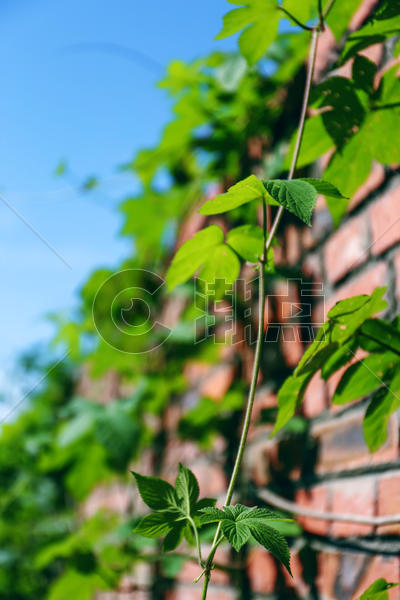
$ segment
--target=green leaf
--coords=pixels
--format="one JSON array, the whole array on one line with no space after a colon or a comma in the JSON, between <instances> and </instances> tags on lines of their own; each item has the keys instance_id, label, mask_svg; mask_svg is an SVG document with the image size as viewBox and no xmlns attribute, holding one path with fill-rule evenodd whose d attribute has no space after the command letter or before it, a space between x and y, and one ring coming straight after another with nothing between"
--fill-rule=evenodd
<instances>
[{"instance_id":1,"label":"green leaf","mask_svg":"<svg viewBox=\"0 0 400 600\"><path fill-rule=\"evenodd\" d=\"M312 373L306 373L297 377L293 375L287 378L281 387L278 393L278 416L271 436L274 436L279 430L283 428L296 412L296 410L301 403L305 390L312 377Z\"/></svg>"},{"instance_id":2,"label":"green leaf","mask_svg":"<svg viewBox=\"0 0 400 600\"><path fill-rule=\"evenodd\" d=\"M184 509L187 515L191 515L194 507L198 499L199 493L199 486L195 475L186 467L179 462L178 474L175 483L176 495L180 503L180 507Z\"/></svg>"},{"instance_id":3,"label":"green leaf","mask_svg":"<svg viewBox=\"0 0 400 600\"><path fill-rule=\"evenodd\" d=\"M208 201L200 208L199 213L206 215L211 215L223 213L234 209L242 205L257 199L259 200L266 196L265 189L262 183L257 178L254 174L230 187L226 193L218 195L215 198Z\"/></svg>"},{"instance_id":4,"label":"green leaf","mask_svg":"<svg viewBox=\"0 0 400 600\"><path fill-rule=\"evenodd\" d=\"M164 552L169 552L175 550L182 540L184 531L187 521L182 521L177 523L176 523L168 533L164 539L162 548Z\"/></svg>"},{"instance_id":5,"label":"green leaf","mask_svg":"<svg viewBox=\"0 0 400 600\"><path fill-rule=\"evenodd\" d=\"M388 431L388 422L391 414L400 408L400 375L399 370L388 386L380 389L375 393L367 409L363 423L363 433L370 452L372 453L379 449L387 440Z\"/></svg>"},{"instance_id":6,"label":"green leaf","mask_svg":"<svg viewBox=\"0 0 400 600\"><path fill-rule=\"evenodd\" d=\"M151 476L144 476L132 471L137 483L140 495L144 502L153 510L163 510L177 507L177 501L174 488L167 482L159 478Z\"/></svg>"},{"instance_id":7,"label":"green leaf","mask_svg":"<svg viewBox=\"0 0 400 600\"><path fill-rule=\"evenodd\" d=\"M227 236L227 242L244 260L255 263L259 260L263 252L263 232L260 227L252 225L245 225L232 229Z\"/></svg>"},{"instance_id":8,"label":"green leaf","mask_svg":"<svg viewBox=\"0 0 400 600\"><path fill-rule=\"evenodd\" d=\"M208 257L208 253L223 242L224 236L222 229L214 224L198 232L189 240L182 245L174 257L166 275L166 281L169 289L171 290L179 284L188 280L204 263Z\"/></svg>"},{"instance_id":9,"label":"green leaf","mask_svg":"<svg viewBox=\"0 0 400 600\"><path fill-rule=\"evenodd\" d=\"M354 82L356 87L364 91L369 94L372 92L374 84L374 79L376 72L377 68L376 64L372 61L361 55L357 55L353 63L352 70L352 74Z\"/></svg>"},{"instance_id":10,"label":"green leaf","mask_svg":"<svg viewBox=\"0 0 400 600\"><path fill-rule=\"evenodd\" d=\"M311 217L317 198L317 193L313 185L303 180L273 180L265 181L264 184L271 197L288 210L297 216L308 225L311 225Z\"/></svg>"},{"instance_id":11,"label":"green leaf","mask_svg":"<svg viewBox=\"0 0 400 600\"><path fill-rule=\"evenodd\" d=\"M204 524L216 522L229 518L227 514L223 511L217 508L213 507L206 507L201 509L201 513L200 520L201 524Z\"/></svg>"},{"instance_id":12,"label":"green leaf","mask_svg":"<svg viewBox=\"0 0 400 600\"><path fill-rule=\"evenodd\" d=\"M359 600L389 600L389 596L387 590L391 589L398 586L398 583L388 583L384 578L378 578L372 585L368 587L366 591L361 595Z\"/></svg>"},{"instance_id":13,"label":"green leaf","mask_svg":"<svg viewBox=\"0 0 400 600\"><path fill-rule=\"evenodd\" d=\"M151 514L147 515L141 519L139 523L134 530L134 532L149 538L156 538L161 536L167 533L171 528L171 518L168 518L167 514L162 512L156 512Z\"/></svg>"},{"instance_id":14,"label":"green leaf","mask_svg":"<svg viewBox=\"0 0 400 600\"><path fill-rule=\"evenodd\" d=\"M321 179L309 178L302 178L298 181L304 181L308 183L313 186L317 193L323 195L328 198L343 199L349 199L340 192L336 186L326 181Z\"/></svg>"},{"instance_id":15,"label":"green leaf","mask_svg":"<svg viewBox=\"0 0 400 600\"><path fill-rule=\"evenodd\" d=\"M73 569L69 568L63 575L54 582L47 597L50 600L71 600L72 597L75 600L90 600L94 597L95 593L100 591L105 590L109 587L105 582L100 575L96 574L80 573Z\"/></svg>"},{"instance_id":16,"label":"green leaf","mask_svg":"<svg viewBox=\"0 0 400 600\"><path fill-rule=\"evenodd\" d=\"M284 565L290 574L292 574L290 568L290 554L287 542L281 534L273 528L261 522L256 524L251 523L249 526L251 533L255 540L265 548L278 560Z\"/></svg>"},{"instance_id":17,"label":"green leaf","mask_svg":"<svg viewBox=\"0 0 400 600\"><path fill-rule=\"evenodd\" d=\"M245 5L231 11L223 17L224 25L221 31L216 37L216 39L221 39L229 36L245 28L239 38L239 48L249 64L253 64L263 57L269 47L275 39L277 35L280 16L276 8L276 3L272 0L245 0L233 3L236 4Z\"/></svg>"},{"instance_id":18,"label":"green leaf","mask_svg":"<svg viewBox=\"0 0 400 600\"><path fill-rule=\"evenodd\" d=\"M305 25L311 17L316 13L316 5L315 0L302 0L300 3L299 0L283 0L282 6L289 12L293 15L301 22Z\"/></svg>"},{"instance_id":19,"label":"green leaf","mask_svg":"<svg viewBox=\"0 0 400 600\"><path fill-rule=\"evenodd\" d=\"M347 0L344 2L335 2L327 18L327 24L335 36L336 40L340 41L343 35L347 31L352 17L361 4L362 0Z\"/></svg>"},{"instance_id":20,"label":"green leaf","mask_svg":"<svg viewBox=\"0 0 400 600\"><path fill-rule=\"evenodd\" d=\"M375 341L383 348L389 349L395 353L400 354L400 332L391 324L379 319L369 319L361 326L361 333Z\"/></svg>"},{"instance_id":21,"label":"green leaf","mask_svg":"<svg viewBox=\"0 0 400 600\"><path fill-rule=\"evenodd\" d=\"M218 246L213 249L212 256L205 264L198 276L198 280L204 288L205 292L215 296L216 300L222 298L224 294L230 291L233 284L237 278L240 272L240 262L236 255L228 245L224 244Z\"/></svg>"},{"instance_id":22,"label":"green leaf","mask_svg":"<svg viewBox=\"0 0 400 600\"><path fill-rule=\"evenodd\" d=\"M332 403L341 405L358 399L372 392L382 385L387 372L393 368L398 360L398 356L392 353L388 352L384 354L375 354L368 356L352 365L346 370L339 382L332 398Z\"/></svg>"},{"instance_id":23,"label":"green leaf","mask_svg":"<svg viewBox=\"0 0 400 600\"><path fill-rule=\"evenodd\" d=\"M229 542L234 548L237 551L239 551L243 545L247 542L250 536L250 530L248 526L242 521L235 521L227 519L221 520L221 528L223 533Z\"/></svg>"}]
</instances>

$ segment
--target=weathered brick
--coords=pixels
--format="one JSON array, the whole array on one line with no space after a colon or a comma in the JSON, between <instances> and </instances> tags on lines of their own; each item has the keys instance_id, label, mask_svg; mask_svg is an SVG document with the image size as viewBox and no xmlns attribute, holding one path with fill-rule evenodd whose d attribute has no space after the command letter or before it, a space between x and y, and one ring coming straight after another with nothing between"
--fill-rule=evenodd
<instances>
[{"instance_id":1,"label":"weathered brick","mask_svg":"<svg viewBox=\"0 0 400 600\"><path fill-rule=\"evenodd\" d=\"M378 516L390 516L399 513L400 507L400 472L392 473L389 472L381 477L378 481ZM378 534L400 534L400 523L399 523L382 526L378 528Z\"/></svg>"},{"instance_id":2,"label":"weathered brick","mask_svg":"<svg viewBox=\"0 0 400 600\"><path fill-rule=\"evenodd\" d=\"M317 556L317 567L316 586L322 598L329 600L334 600L336 597L335 588L335 584L338 579L338 575L340 567L340 555L337 553L319 552Z\"/></svg>"},{"instance_id":3,"label":"weathered brick","mask_svg":"<svg viewBox=\"0 0 400 600\"><path fill-rule=\"evenodd\" d=\"M366 516L374 516L376 480L373 476L346 479L336 482L332 486L332 512ZM364 524L341 522L333 522L331 528L331 535L338 537L362 536L370 534L373 530L373 526Z\"/></svg>"},{"instance_id":4,"label":"weathered brick","mask_svg":"<svg viewBox=\"0 0 400 600\"><path fill-rule=\"evenodd\" d=\"M361 215L352 219L339 228L327 241L324 248L324 262L328 280L334 283L341 279L350 271L366 261L368 248L367 222L364 215Z\"/></svg>"},{"instance_id":5,"label":"weathered brick","mask_svg":"<svg viewBox=\"0 0 400 600\"><path fill-rule=\"evenodd\" d=\"M400 202L400 185L389 191L371 205L369 212L371 232L371 251L374 255L378 255L400 241L400 220L398 217L398 209Z\"/></svg>"},{"instance_id":6,"label":"weathered brick","mask_svg":"<svg viewBox=\"0 0 400 600\"><path fill-rule=\"evenodd\" d=\"M277 575L276 564L270 553L259 547L257 547L250 550L247 562L248 575L250 579L253 593L267 594L271 594L274 590Z\"/></svg>"},{"instance_id":7,"label":"weathered brick","mask_svg":"<svg viewBox=\"0 0 400 600\"><path fill-rule=\"evenodd\" d=\"M302 489L297 491L295 501L303 507L321 512L327 512L329 509L329 488L324 485L318 485L306 490ZM301 516L297 518L306 531L320 535L326 535L329 528L329 521L309 517Z\"/></svg>"}]
</instances>

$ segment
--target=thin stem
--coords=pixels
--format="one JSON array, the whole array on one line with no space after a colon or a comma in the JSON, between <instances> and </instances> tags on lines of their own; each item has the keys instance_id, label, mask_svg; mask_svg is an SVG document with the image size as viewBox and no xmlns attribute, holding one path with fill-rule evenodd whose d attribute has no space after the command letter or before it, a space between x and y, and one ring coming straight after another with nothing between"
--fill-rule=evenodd
<instances>
[{"instance_id":1,"label":"thin stem","mask_svg":"<svg viewBox=\"0 0 400 600\"><path fill-rule=\"evenodd\" d=\"M318 0L318 7L319 23L319 27L322 32L325 28L324 21L324 17L322 5L322 0Z\"/></svg>"},{"instance_id":2,"label":"thin stem","mask_svg":"<svg viewBox=\"0 0 400 600\"><path fill-rule=\"evenodd\" d=\"M204 565L202 558L201 550L201 546L199 537L198 530L194 522L191 518L188 518L190 524L193 530L194 535L195 539L198 556L200 566L203 567Z\"/></svg>"},{"instance_id":3,"label":"thin stem","mask_svg":"<svg viewBox=\"0 0 400 600\"><path fill-rule=\"evenodd\" d=\"M312 35L306 81L298 130L295 147L288 176L288 180L292 179L295 171L303 136L307 109L312 82L315 64L319 31L316 27L312 31ZM280 206L275 216L266 244L266 252L270 248L273 239L282 216L284 210L284 206Z\"/></svg>"},{"instance_id":4,"label":"thin stem","mask_svg":"<svg viewBox=\"0 0 400 600\"><path fill-rule=\"evenodd\" d=\"M231 502L245 448L251 417L261 360L261 354L264 332L265 288L265 263L267 255L284 209L280 205L268 236L267 234L266 217L266 208L265 201L263 201L263 218L264 252L259 262L259 304L258 329L255 353L252 374L243 426L237 454L226 496L225 505L229 505ZM303 136L307 108L311 87L316 55L318 36L319 32L318 28L313 28L306 82L295 148L292 160L288 179L292 179L294 174ZM217 528L213 544L205 564L203 586L201 600L206 600L207 592L210 579L213 560L217 547L222 542L221 531L221 521Z\"/></svg>"}]
</instances>

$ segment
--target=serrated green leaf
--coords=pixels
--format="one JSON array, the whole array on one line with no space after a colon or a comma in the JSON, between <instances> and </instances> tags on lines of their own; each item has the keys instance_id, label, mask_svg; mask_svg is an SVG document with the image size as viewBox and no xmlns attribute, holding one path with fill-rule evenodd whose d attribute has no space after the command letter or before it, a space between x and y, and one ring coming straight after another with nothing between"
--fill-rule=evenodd
<instances>
[{"instance_id":1,"label":"serrated green leaf","mask_svg":"<svg viewBox=\"0 0 400 600\"><path fill-rule=\"evenodd\" d=\"M242 205L257 199L259 200L266 196L264 185L259 181L255 175L250 175L250 176L230 187L226 193L218 195L213 199L209 200L200 208L199 213L205 215L209 215L220 214L234 209Z\"/></svg>"},{"instance_id":2,"label":"serrated green leaf","mask_svg":"<svg viewBox=\"0 0 400 600\"><path fill-rule=\"evenodd\" d=\"M198 232L181 246L174 257L166 275L166 281L169 289L171 290L178 285L186 281L204 264L208 257L208 253L223 242L224 236L222 229L214 224Z\"/></svg>"},{"instance_id":3,"label":"serrated green leaf","mask_svg":"<svg viewBox=\"0 0 400 600\"><path fill-rule=\"evenodd\" d=\"M308 183L313 186L317 193L323 195L328 198L343 199L349 199L340 192L336 186L326 181L321 179L309 178L302 178L298 181L304 181Z\"/></svg>"},{"instance_id":4,"label":"serrated green leaf","mask_svg":"<svg viewBox=\"0 0 400 600\"><path fill-rule=\"evenodd\" d=\"M154 510L164 510L177 507L177 501L175 491L173 487L167 482L159 478L151 476L144 476L132 471L132 473L136 480L141 498L143 499L147 506Z\"/></svg>"},{"instance_id":5,"label":"serrated green leaf","mask_svg":"<svg viewBox=\"0 0 400 600\"><path fill-rule=\"evenodd\" d=\"M308 225L311 226L311 217L317 198L317 193L314 187L305 181L297 179L293 180L271 180L263 182L270 196L291 212L297 216Z\"/></svg>"},{"instance_id":6,"label":"serrated green leaf","mask_svg":"<svg viewBox=\"0 0 400 600\"><path fill-rule=\"evenodd\" d=\"M312 377L312 373L307 373L297 376L291 376L285 380L278 393L278 414L272 435L273 437L278 431L282 429L295 413L302 400L306 388Z\"/></svg>"},{"instance_id":7,"label":"serrated green leaf","mask_svg":"<svg viewBox=\"0 0 400 600\"><path fill-rule=\"evenodd\" d=\"M242 521L237 521L226 519L221 521L221 528L224 535L236 551L239 551L243 545L247 542L250 536L250 530L248 526Z\"/></svg>"},{"instance_id":8,"label":"serrated green leaf","mask_svg":"<svg viewBox=\"0 0 400 600\"><path fill-rule=\"evenodd\" d=\"M293 15L301 22L305 25L311 17L315 15L316 11L316 5L315 0L302 0L300 3L299 0L283 0L282 5L285 9Z\"/></svg>"},{"instance_id":9,"label":"serrated green leaf","mask_svg":"<svg viewBox=\"0 0 400 600\"><path fill-rule=\"evenodd\" d=\"M177 498L180 503L180 507L185 510L187 515L191 515L195 504L196 504L199 494L199 486L195 475L186 467L179 462L178 474L175 483L175 489Z\"/></svg>"},{"instance_id":10,"label":"serrated green leaf","mask_svg":"<svg viewBox=\"0 0 400 600\"><path fill-rule=\"evenodd\" d=\"M398 583L388 583L384 578L379 578L370 586L367 589L360 597L359 600L388 600L389 596L387 590L391 589L398 586Z\"/></svg>"},{"instance_id":11,"label":"serrated green leaf","mask_svg":"<svg viewBox=\"0 0 400 600\"><path fill-rule=\"evenodd\" d=\"M270 46L274 41L278 33L279 15L277 11L274 7L267 17L259 18L251 25L244 30L239 39L239 47L241 52L246 59L249 65L253 65L264 56Z\"/></svg>"},{"instance_id":12,"label":"serrated green leaf","mask_svg":"<svg viewBox=\"0 0 400 600\"><path fill-rule=\"evenodd\" d=\"M236 33L248 25L253 22L253 21L256 16L256 14L252 8L248 6L244 6L232 10L223 16L223 27L219 34L214 38L217 40L222 39L230 36ZM245 2L241 2L240 4L245 4Z\"/></svg>"},{"instance_id":13,"label":"serrated green leaf","mask_svg":"<svg viewBox=\"0 0 400 600\"><path fill-rule=\"evenodd\" d=\"M398 361L398 357L392 353L388 352L384 354L375 354L368 356L352 365L346 370L339 382L332 398L332 403L342 405L361 398L372 392L382 385L385 377Z\"/></svg>"},{"instance_id":14,"label":"serrated green leaf","mask_svg":"<svg viewBox=\"0 0 400 600\"><path fill-rule=\"evenodd\" d=\"M200 524L204 524L216 522L229 518L227 514L223 511L217 508L213 507L205 507L200 510L201 514L200 519Z\"/></svg>"},{"instance_id":15,"label":"serrated green leaf","mask_svg":"<svg viewBox=\"0 0 400 600\"><path fill-rule=\"evenodd\" d=\"M278 560L284 565L290 574L292 574L290 568L290 554L287 542L281 534L273 528L260 522L256 524L250 524L249 526L251 533L255 540L265 548Z\"/></svg>"},{"instance_id":16,"label":"serrated green leaf","mask_svg":"<svg viewBox=\"0 0 400 600\"><path fill-rule=\"evenodd\" d=\"M230 231L227 236L227 243L245 260L251 262L257 262L263 253L263 244L264 246L263 232L260 227L252 225L244 225L235 228Z\"/></svg>"},{"instance_id":17,"label":"serrated green leaf","mask_svg":"<svg viewBox=\"0 0 400 600\"><path fill-rule=\"evenodd\" d=\"M134 532L149 538L156 538L166 534L171 528L171 519L164 513L160 512L157 512L144 516L134 530Z\"/></svg>"},{"instance_id":18,"label":"serrated green leaf","mask_svg":"<svg viewBox=\"0 0 400 600\"><path fill-rule=\"evenodd\" d=\"M211 507L215 507L215 506L217 499L215 498L201 498L196 504L195 508L196 512L200 511L204 508Z\"/></svg>"}]
</instances>

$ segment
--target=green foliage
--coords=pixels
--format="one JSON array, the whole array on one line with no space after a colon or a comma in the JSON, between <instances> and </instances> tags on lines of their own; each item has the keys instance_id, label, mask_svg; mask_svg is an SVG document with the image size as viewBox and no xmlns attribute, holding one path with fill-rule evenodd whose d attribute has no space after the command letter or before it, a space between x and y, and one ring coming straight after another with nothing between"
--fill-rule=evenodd
<instances>
[{"instance_id":1,"label":"green foliage","mask_svg":"<svg viewBox=\"0 0 400 600\"><path fill-rule=\"evenodd\" d=\"M381 578L375 581L360 597L359 600L389 600L388 590L398 586L400 584L394 583L388 583L385 579Z\"/></svg>"},{"instance_id":2,"label":"green foliage","mask_svg":"<svg viewBox=\"0 0 400 600\"><path fill-rule=\"evenodd\" d=\"M204 498L199 501L199 486L194 474L186 467L180 463L174 489L171 484L157 477L145 476L133 472L141 496L146 505L158 512L143 517L135 529L136 533L150 538L164 536L163 549L167 551L174 550L180 543L184 534L188 535L188 529L191 527L195 529L201 510L205 507L215 505L216 499Z\"/></svg>"},{"instance_id":3,"label":"green foliage","mask_svg":"<svg viewBox=\"0 0 400 600\"><path fill-rule=\"evenodd\" d=\"M263 57L269 47L277 36L280 17L274 0L227 0L232 4L243 5L232 10L224 16L224 25L220 33L217 35L216 39L222 39L238 32L244 29L239 38L239 47L243 55L247 60L249 64L253 64Z\"/></svg>"},{"instance_id":4,"label":"green foliage","mask_svg":"<svg viewBox=\"0 0 400 600\"><path fill-rule=\"evenodd\" d=\"M370 401L364 420L364 437L371 452L375 451L387 440L387 427L389 416L400 407L399 389L400 377L400 337L395 325L380 319L370 319L387 306L382 299L385 288L379 288L370 296L358 296L338 302L328 313L329 319L320 329L313 344L309 347L292 375L285 382L278 392L279 411L274 433L280 430L289 420L300 405L308 384L317 371L321 371L322 378L327 381L338 369L351 362L339 381L332 399L333 403L343 405L375 392ZM358 348L369 351L369 355L360 360L355 356Z\"/></svg>"},{"instance_id":5,"label":"green foliage","mask_svg":"<svg viewBox=\"0 0 400 600\"><path fill-rule=\"evenodd\" d=\"M290 574L290 555L286 540L273 526L273 522L286 521L291 521L286 519L282 519L279 515L267 509L252 507L250 508L239 504L232 506L225 506L222 510L210 507L201 510L202 514L200 521L202 524L220 522L222 531L225 537L237 552L248 541L251 536L260 544L266 548L271 554L285 566Z\"/></svg>"}]
</instances>

